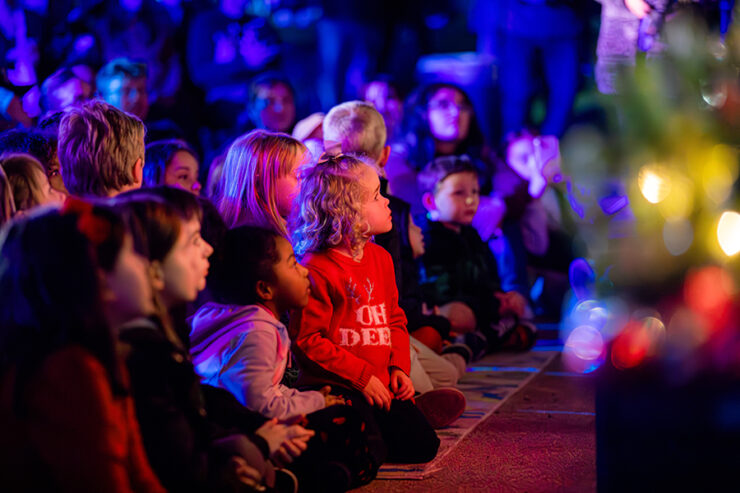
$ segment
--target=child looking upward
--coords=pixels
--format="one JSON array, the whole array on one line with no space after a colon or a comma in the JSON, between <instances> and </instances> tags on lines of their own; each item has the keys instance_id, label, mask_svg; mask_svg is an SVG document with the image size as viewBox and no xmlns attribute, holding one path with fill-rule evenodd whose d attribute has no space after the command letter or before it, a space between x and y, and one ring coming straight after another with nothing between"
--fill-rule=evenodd
<instances>
[{"instance_id":1,"label":"child looking upward","mask_svg":"<svg viewBox=\"0 0 740 493\"><path fill-rule=\"evenodd\" d=\"M380 460L413 463L430 461L435 455L440 441L411 399L415 391L408 375L410 350L405 316L399 305L392 260L385 250L369 241L375 235L389 231L392 225L388 199L381 195L378 174L372 167L355 158L340 155L323 159L306 172L296 204L301 204L293 220L294 247L311 274L311 291L308 304L304 309L293 313L290 330L302 372L298 382L321 385L328 383L366 417L373 451Z\"/></svg>"},{"instance_id":2,"label":"child looking upward","mask_svg":"<svg viewBox=\"0 0 740 493\"><path fill-rule=\"evenodd\" d=\"M308 302L309 290L308 271L296 261L291 244L279 234L271 230L250 226L240 226L227 232L217 253L209 283L215 301L202 306L192 319L191 350L197 370L204 382L227 389L245 406L270 418L299 419L316 434L308 443L308 448L291 467L307 491L341 491L364 484L373 478L380 464L368 451L362 419L351 407L334 404L344 404L344 400L329 393L331 387L325 386L318 391L299 391L281 384L289 358L290 344L287 328L277 318L290 309L300 309Z\"/></svg>"}]
</instances>

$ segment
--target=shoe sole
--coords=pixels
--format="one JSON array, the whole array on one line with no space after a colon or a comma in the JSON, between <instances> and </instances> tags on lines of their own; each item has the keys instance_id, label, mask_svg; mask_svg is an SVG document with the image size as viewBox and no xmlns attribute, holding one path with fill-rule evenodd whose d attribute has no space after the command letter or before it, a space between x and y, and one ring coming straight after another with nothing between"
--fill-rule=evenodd
<instances>
[{"instance_id":1,"label":"shoe sole","mask_svg":"<svg viewBox=\"0 0 740 493\"><path fill-rule=\"evenodd\" d=\"M426 418L432 428L437 429L447 427L460 417L465 410L466 404L466 400L464 395L461 391L451 388L445 389L437 389L427 392L416 398L416 404L419 409Z\"/></svg>"}]
</instances>

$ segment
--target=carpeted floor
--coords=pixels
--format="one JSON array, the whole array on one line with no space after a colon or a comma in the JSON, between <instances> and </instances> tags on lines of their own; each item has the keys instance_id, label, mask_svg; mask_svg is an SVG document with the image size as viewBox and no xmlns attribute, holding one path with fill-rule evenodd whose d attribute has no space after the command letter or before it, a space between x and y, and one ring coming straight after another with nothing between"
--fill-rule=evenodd
<instances>
[{"instance_id":1,"label":"carpeted floor","mask_svg":"<svg viewBox=\"0 0 740 493\"><path fill-rule=\"evenodd\" d=\"M389 492L591 492L596 490L594 387L592 377L571 374L562 366L559 356L520 390L503 403L495 412L479 424L448 454L439 462L439 470L422 480L377 480L355 491L363 493Z\"/></svg>"}]
</instances>

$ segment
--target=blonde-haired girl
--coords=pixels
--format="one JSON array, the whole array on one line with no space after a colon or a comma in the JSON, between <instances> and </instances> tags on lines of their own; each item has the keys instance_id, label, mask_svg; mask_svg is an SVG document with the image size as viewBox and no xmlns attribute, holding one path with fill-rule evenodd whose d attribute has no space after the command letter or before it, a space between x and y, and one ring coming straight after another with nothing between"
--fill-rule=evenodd
<instances>
[{"instance_id":1,"label":"blonde-haired girl","mask_svg":"<svg viewBox=\"0 0 740 493\"><path fill-rule=\"evenodd\" d=\"M409 376L409 340L404 312L399 306L393 264L390 254L370 241L373 235L390 231L392 224L388 200L381 195L378 174L370 165L352 157L340 155L321 159L305 173L292 220L294 247L310 274L311 284L308 306L291 315L290 333L302 370L299 383L320 387L329 383L337 395L344 397L366 419L372 452L379 461L410 463L427 462L435 456L439 445L437 436L413 402L414 389Z\"/></svg>"},{"instance_id":2,"label":"blonde-haired girl","mask_svg":"<svg viewBox=\"0 0 740 493\"><path fill-rule=\"evenodd\" d=\"M299 168L306 161L307 149L302 143L286 134L270 132L258 129L250 132L236 139L228 150L213 201L227 225L231 228L242 225L258 226L272 230L288 239L286 219L291 210L294 198L299 187Z\"/></svg>"}]
</instances>

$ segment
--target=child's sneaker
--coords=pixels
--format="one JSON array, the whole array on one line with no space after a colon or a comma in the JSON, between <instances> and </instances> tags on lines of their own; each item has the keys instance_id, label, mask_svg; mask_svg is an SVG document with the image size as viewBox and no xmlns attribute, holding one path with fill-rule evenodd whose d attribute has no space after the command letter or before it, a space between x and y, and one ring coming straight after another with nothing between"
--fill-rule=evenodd
<instances>
[{"instance_id":1,"label":"child's sneaker","mask_svg":"<svg viewBox=\"0 0 740 493\"><path fill-rule=\"evenodd\" d=\"M531 349L535 343L537 330L535 326L529 322L523 321L519 321L516 326L507 332L502 338L500 342L499 349L505 350L524 351Z\"/></svg>"},{"instance_id":2,"label":"child's sneaker","mask_svg":"<svg viewBox=\"0 0 740 493\"><path fill-rule=\"evenodd\" d=\"M465 344L461 343L449 343L442 348L441 354L457 354L461 356L464 360L466 365L472 361L473 357L473 353L469 346Z\"/></svg>"},{"instance_id":3,"label":"child's sneaker","mask_svg":"<svg viewBox=\"0 0 740 493\"><path fill-rule=\"evenodd\" d=\"M440 388L425 393L415 398L417 407L425 417L433 429L439 429L448 426L461 416L465 409L466 405L466 400L464 394L456 388Z\"/></svg>"},{"instance_id":4,"label":"child's sneaker","mask_svg":"<svg viewBox=\"0 0 740 493\"><path fill-rule=\"evenodd\" d=\"M488 352L489 344L485 335L478 331L466 333L457 337L456 342L466 345L472 351L472 357L470 361L476 361L482 358Z\"/></svg>"}]
</instances>

